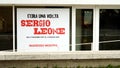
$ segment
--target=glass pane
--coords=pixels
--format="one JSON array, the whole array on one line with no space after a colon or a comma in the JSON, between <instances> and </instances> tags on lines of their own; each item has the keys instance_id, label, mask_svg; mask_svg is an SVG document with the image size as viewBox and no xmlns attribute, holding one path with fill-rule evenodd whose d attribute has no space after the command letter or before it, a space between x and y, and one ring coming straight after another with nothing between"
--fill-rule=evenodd
<instances>
[{"instance_id":1,"label":"glass pane","mask_svg":"<svg viewBox=\"0 0 120 68\"><path fill-rule=\"evenodd\" d=\"M77 9L76 12L76 50L91 50L91 46L93 34L93 9Z\"/></svg>"},{"instance_id":2,"label":"glass pane","mask_svg":"<svg viewBox=\"0 0 120 68\"><path fill-rule=\"evenodd\" d=\"M0 7L0 51L3 50L7 51L11 51L13 47L13 38L12 31L13 31L12 27L13 29L12 24L12 7Z\"/></svg>"},{"instance_id":3,"label":"glass pane","mask_svg":"<svg viewBox=\"0 0 120 68\"><path fill-rule=\"evenodd\" d=\"M100 50L120 50L120 9L100 9Z\"/></svg>"}]
</instances>

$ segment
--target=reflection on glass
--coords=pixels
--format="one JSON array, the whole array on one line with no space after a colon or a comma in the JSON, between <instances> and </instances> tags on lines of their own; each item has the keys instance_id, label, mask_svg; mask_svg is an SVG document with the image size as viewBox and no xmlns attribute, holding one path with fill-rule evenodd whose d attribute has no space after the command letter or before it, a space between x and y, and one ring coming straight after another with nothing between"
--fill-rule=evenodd
<instances>
[{"instance_id":1,"label":"reflection on glass","mask_svg":"<svg viewBox=\"0 0 120 68\"><path fill-rule=\"evenodd\" d=\"M76 12L76 50L91 50L91 46L93 31L93 10L91 9L77 9Z\"/></svg>"},{"instance_id":2,"label":"reflection on glass","mask_svg":"<svg viewBox=\"0 0 120 68\"><path fill-rule=\"evenodd\" d=\"M101 9L100 12L100 50L120 50L120 9Z\"/></svg>"},{"instance_id":3,"label":"reflection on glass","mask_svg":"<svg viewBox=\"0 0 120 68\"><path fill-rule=\"evenodd\" d=\"M4 31L3 30L4 25L3 25L5 20L3 19L5 18L0 17L0 32Z\"/></svg>"}]
</instances>

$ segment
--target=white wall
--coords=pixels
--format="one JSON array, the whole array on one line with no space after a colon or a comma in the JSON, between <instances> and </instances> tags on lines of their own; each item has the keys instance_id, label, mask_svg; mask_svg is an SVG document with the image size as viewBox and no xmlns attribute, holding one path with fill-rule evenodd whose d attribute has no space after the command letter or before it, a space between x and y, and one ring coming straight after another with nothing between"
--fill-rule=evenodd
<instances>
[{"instance_id":1,"label":"white wall","mask_svg":"<svg viewBox=\"0 0 120 68\"><path fill-rule=\"evenodd\" d=\"M0 0L0 5L3 4L20 4L18 5L23 4L32 4L39 5L50 4L48 5L54 4L58 4L56 5L60 4L58 5L62 4L67 5L72 5L70 4L75 5L120 5L120 0Z\"/></svg>"},{"instance_id":2,"label":"white wall","mask_svg":"<svg viewBox=\"0 0 120 68\"><path fill-rule=\"evenodd\" d=\"M8 4L12 4L13 2L13 0L0 0L0 5Z\"/></svg>"}]
</instances>

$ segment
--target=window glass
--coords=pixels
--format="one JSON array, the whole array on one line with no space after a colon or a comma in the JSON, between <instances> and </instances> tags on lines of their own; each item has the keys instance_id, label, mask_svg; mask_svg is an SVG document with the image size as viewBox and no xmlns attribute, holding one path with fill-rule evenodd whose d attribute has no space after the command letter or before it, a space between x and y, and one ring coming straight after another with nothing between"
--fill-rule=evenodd
<instances>
[{"instance_id":1,"label":"window glass","mask_svg":"<svg viewBox=\"0 0 120 68\"><path fill-rule=\"evenodd\" d=\"M120 50L120 9L100 9L100 50Z\"/></svg>"},{"instance_id":2,"label":"window glass","mask_svg":"<svg viewBox=\"0 0 120 68\"><path fill-rule=\"evenodd\" d=\"M13 30L12 27L13 29L12 22L12 7L0 7L0 51L3 50L7 51L5 50L9 51L7 50L11 51L13 47L13 35L12 34Z\"/></svg>"},{"instance_id":3,"label":"window glass","mask_svg":"<svg viewBox=\"0 0 120 68\"><path fill-rule=\"evenodd\" d=\"M93 9L77 9L76 12L76 50L91 50L91 46L93 34Z\"/></svg>"}]
</instances>

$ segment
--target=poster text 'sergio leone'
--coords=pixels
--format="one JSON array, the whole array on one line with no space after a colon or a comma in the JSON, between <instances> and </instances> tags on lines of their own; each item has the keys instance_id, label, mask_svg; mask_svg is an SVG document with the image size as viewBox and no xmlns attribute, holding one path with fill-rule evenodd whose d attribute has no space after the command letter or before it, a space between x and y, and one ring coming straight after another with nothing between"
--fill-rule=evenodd
<instances>
[{"instance_id":1,"label":"poster text 'sergio leone'","mask_svg":"<svg viewBox=\"0 0 120 68\"><path fill-rule=\"evenodd\" d=\"M65 34L65 28L49 28L50 27L51 23L50 20L32 20L28 19L30 20L21 20L21 26L24 27L41 27L39 28L34 28L34 34ZM42 14L27 14L27 17L30 18L59 18L58 14L46 14L48 15ZM44 27L49 27L47 28ZM42 26L43 28L41 28Z\"/></svg>"}]
</instances>

